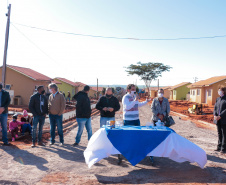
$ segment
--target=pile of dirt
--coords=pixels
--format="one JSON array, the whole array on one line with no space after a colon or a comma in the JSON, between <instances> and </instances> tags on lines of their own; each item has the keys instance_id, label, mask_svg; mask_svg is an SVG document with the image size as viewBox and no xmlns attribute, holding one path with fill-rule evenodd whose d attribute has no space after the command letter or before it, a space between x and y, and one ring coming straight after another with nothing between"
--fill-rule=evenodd
<instances>
[{"instance_id":1,"label":"pile of dirt","mask_svg":"<svg viewBox=\"0 0 226 185\"><path fill-rule=\"evenodd\" d=\"M187 116L191 118L189 119L195 120L199 120L204 121L209 123L213 123L213 114L214 106L210 106L207 104L202 104L202 111L203 111L201 115L191 114L188 111L189 108L192 108L193 105L196 104L196 103L184 100L169 100L171 111L173 111ZM145 98L141 98L140 101L145 101ZM149 104L150 106L152 103L152 101L150 101Z\"/></svg>"}]
</instances>

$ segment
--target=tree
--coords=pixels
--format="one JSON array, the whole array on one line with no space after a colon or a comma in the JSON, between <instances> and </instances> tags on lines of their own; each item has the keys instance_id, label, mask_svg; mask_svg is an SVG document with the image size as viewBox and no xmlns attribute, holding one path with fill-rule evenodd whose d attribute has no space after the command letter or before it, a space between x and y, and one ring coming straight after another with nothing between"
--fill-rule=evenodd
<instances>
[{"instance_id":1,"label":"tree","mask_svg":"<svg viewBox=\"0 0 226 185\"><path fill-rule=\"evenodd\" d=\"M161 77L163 72L170 71L171 67L162 63L153 63L151 62L147 63L143 63L139 62L136 64L131 64L130 66L126 67L126 71L128 74L129 75L136 75L142 79L140 80L143 80L147 89L148 89L148 93L150 96L150 86L152 81L158 79L156 78Z\"/></svg>"}]
</instances>

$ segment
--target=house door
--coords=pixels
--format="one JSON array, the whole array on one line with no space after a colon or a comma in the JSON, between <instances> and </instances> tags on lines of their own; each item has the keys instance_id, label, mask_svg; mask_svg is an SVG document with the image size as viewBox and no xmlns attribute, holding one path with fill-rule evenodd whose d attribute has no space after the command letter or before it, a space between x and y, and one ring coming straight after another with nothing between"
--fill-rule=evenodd
<instances>
[{"instance_id":1,"label":"house door","mask_svg":"<svg viewBox=\"0 0 226 185\"><path fill-rule=\"evenodd\" d=\"M208 90L206 90L205 93L205 103L207 103L208 94Z\"/></svg>"}]
</instances>

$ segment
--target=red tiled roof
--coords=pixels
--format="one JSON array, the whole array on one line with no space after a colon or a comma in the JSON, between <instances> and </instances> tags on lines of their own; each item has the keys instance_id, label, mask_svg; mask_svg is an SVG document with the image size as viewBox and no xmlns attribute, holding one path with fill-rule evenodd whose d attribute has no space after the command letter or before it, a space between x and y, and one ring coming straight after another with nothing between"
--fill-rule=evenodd
<instances>
[{"instance_id":1,"label":"red tiled roof","mask_svg":"<svg viewBox=\"0 0 226 185\"><path fill-rule=\"evenodd\" d=\"M75 82L75 86L85 86L86 84L79 82Z\"/></svg>"},{"instance_id":2,"label":"red tiled roof","mask_svg":"<svg viewBox=\"0 0 226 185\"><path fill-rule=\"evenodd\" d=\"M52 81L50 82L52 83L59 84L63 84L61 82L55 79Z\"/></svg>"},{"instance_id":3,"label":"red tiled roof","mask_svg":"<svg viewBox=\"0 0 226 185\"><path fill-rule=\"evenodd\" d=\"M17 66L7 65L7 67L20 73L28 77L34 79L32 80L43 81L52 81L52 79L51 78L40 73L29 68L19 67Z\"/></svg>"},{"instance_id":4,"label":"red tiled roof","mask_svg":"<svg viewBox=\"0 0 226 185\"><path fill-rule=\"evenodd\" d=\"M77 85L73 82L67 79L58 77L54 79L57 80L58 80L73 86L75 86Z\"/></svg>"},{"instance_id":5,"label":"red tiled roof","mask_svg":"<svg viewBox=\"0 0 226 185\"><path fill-rule=\"evenodd\" d=\"M161 87L160 85L159 89L163 89L164 90L170 88L170 86L163 86ZM153 91L157 91L158 89L158 87L150 87L150 90ZM145 87L145 91L148 91L147 87L146 89Z\"/></svg>"},{"instance_id":6,"label":"red tiled roof","mask_svg":"<svg viewBox=\"0 0 226 185\"><path fill-rule=\"evenodd\" d=\"M216 77L207 78L209 79L199 81L188 86L189 88L196 87L208 86L221 81L224 80L226 80L226 76L214 76Z\"/></svg>"},{"instance_id":7,"label":"red tiled roof","mask_svg":"<svg viewBox=\"0 0 226 185\"><path fill-rule=\"evenodd\" d=\"M82 86L83 86L87 85L80 82L73 82L69 80L64 78L57 77L54 79L56 79L60 81L64 82L70 85L77 87Z\"/></svg>"},{"instance_id":8,"label":"red tiled roof","mask_svg":"<svg viewBox=\"0 0 226 185\"><path fill-rule=\"evenodd\" d=\"M180 87L188 84L188 85L192 83L189 82L183 82L181 83L171 87L170 90L172 90Z\"/></svg>"}]
</instances>

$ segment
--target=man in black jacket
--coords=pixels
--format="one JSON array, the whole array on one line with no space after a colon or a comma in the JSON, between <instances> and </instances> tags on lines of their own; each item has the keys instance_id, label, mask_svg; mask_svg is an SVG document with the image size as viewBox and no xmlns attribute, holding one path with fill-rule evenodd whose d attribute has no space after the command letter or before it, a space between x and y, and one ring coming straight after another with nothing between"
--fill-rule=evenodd
<instances>
[{"instance_id":1,"label":"man in black jacket","mask_svg":"<svg viewBox=\"0 0 226 185\"><path fill-rule=\"evenodd\" d=\"M31 96L29 104L29 110L32 112L33 116L33 122L32 141L32 147L35 147L36 137L36 133L38 122L39 124L38 141L38 145L45 146L45 145L42 141L42 134L43 126L45 122L46 114L48 114L48 101L45 95L44 96L45 91L43 86L39 86L37 89L38 92Z\"/></svg>"},{"instance_id":2,"label":"man in black jacket","mask_svg":"<svg viewBox=\"0 0 226 185\"><path fill-rule=\"evenodd\" d=\"M89 86L85 86L83 90L83 91L78 92L73 98L74 99L77 101L76 108L76 119L78 123L78 130L77 135L75 139L75 143L72 145L74 146L78 145L81 139L81 136L83 132L84 127L85 125L88 135L88 140L91 138L92 134L91 117L91 109L90 100L88 96L88 95L90 88Z\"/></svg>"},{"instance_id":3,"label":"man in black jacket","mask_svg":"<svg viewBox=\"0 0 226 185\"><path fill-rule=\"evenodd\" d=\"M3 87L1 83L0 85L0 120L2 128L2 138L4 145L9 145L7 135L7 125L8 111L8 107L10 103L11 99L10 100L10 96L8 92L2 89Z\"/></svg>"},{"instance_id":4,"label":"man in black jacket","mask_svg":"<svg viewBox=\"0 0 226 185\"><path fill-rule=\"evenodd\" d=\"M216 150L214 151L219 151L222 153L226 153L226 87L222 86L221 86L218 91L218 93L220 97L218 98L217 98L214 109L214 122L215 122L217 126L218 136L218 145Z\"/></svg>"},{"instance_id":5,"label":"man in black jacket","mask_svg":"<svg viewBox=\"0 0 226 185\"><path fill-rule=\"evenodd\" d=\"M106 95L101 97L97 103L96 105L96 109L100 110L101 114L100 121L100 127L103 127L101 126L106 125L107 121L113 120L114 122L115 120L115 112L119 110L120 109L120 105L118 100L117 98L113 96L112 88L107 88L106 91Z\"/></svg>"}]
</instances>

